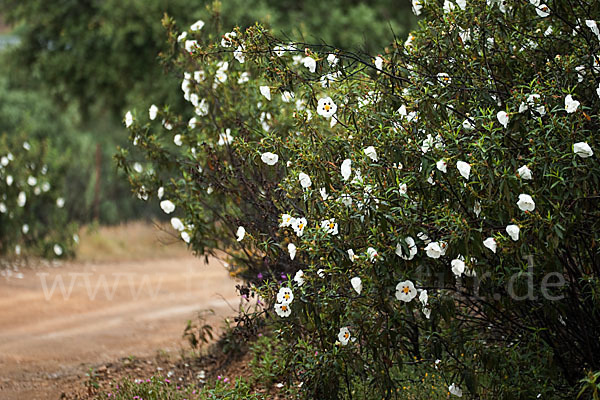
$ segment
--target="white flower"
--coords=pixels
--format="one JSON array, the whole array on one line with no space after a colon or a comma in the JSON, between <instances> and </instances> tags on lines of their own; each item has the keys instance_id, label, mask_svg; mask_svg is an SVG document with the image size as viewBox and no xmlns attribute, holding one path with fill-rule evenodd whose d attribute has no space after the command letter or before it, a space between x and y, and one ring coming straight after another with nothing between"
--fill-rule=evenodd
<instances>
[{"instance_id":1,"label":"white flower","mask_svg":"<svg viewBox=\"0 0 600 400\"><path fill-rule=\"evenodd\" d=\"M457 5L459 6L461 10L465 10L466 6L466 0L456 0Z\"/></svg>"},{"instance_id":2,"label":"white flower","mask_svg":"<svg viewBox=\"0 0 600 400\"><path fill-rule=\"evenodd\" d=\"M61 197L59 197L58 199L57 197L56 204L58 208L60 208L64 207L65 203L65 199Z\"/></svg>"},{"instance_id":3,"label":"white flower","mask_svg":"<svg viewBox=\"0 0 600 400\"><path fill-rule=\"evenodd\" d=\"M289 305L289 302L288 304L276 303L274 307L277 315L283 318L288 317L291 313L291 309Z\"/></svg>"},{"instance_id":4,"label":"white flower","mask_svg":"<svg viewBox=\"0 0 600 400\"><path fill-rule=\"evenodd\" d=\"M158 199L162 199L162 198L164 195L164 187L160 186L162 187L159 187L157 191L157 195Z\"/></svg>"},{"instance_id":5,"label":"white flower","mask_svg":"<svg viewBox=\"0 0 600 400\"><path fill-rule=\"evenodd\" d=\"M422 311L426 318L429 319L431 314L431 309L429 308L423 307Z\"/></svg>"},{"instance_id":6,"label":"white flower","mask_svg":"<svg viewBox=\"0 0 600 400\"><path fill-rule=\"evenodd\" d=\"M454 395L458 397L462 397L462 391L459 386L458 386L454 383L452 383L448 388L449 392L453 395Z\"/></svg>"},{"instance_id":7,"label":"white flower","mask_svg":"<svg viewBox=\"0 0 600 400\"><path fill-rule=\"evenodd\" d=\"M527 165L523 165L518 169L518 173L521 178L527 180L532 180L532 172L528 167Z\"/></svg>"},{"instance_id":8,"label":"white flower","mask_svg":"<svg viewBox=\"0 0 600 400\"><path fill-rule=\"evenodd\" d=\"M458 161L456 165L459 172L464 178L468 180L470 175L471 168L470 164L467 163L463 161Z\"/></svg>"},{"instance_id":9,"label":"white flower","mask_svg":"<svg viewBox=\"0 0 600 400\"><path fill-rule=\"evenodd\" d=\"M399 193L402 195L406 195L407 191L407 184L405 183L401 183L399 187Z\"/></svg>"},{"instance_id":10,"label":"white flower","mask_svg":"<svg viewBox=\"0 0 600 400\"><path fill-rule=\"evenodd\" d=\"M281 287L277 295L277 302L284 304L289 304L293 301L294 297L293 293L291 289L287 287Z\"/></svg>"},{"instance_id":11,"label":"white flower","mask_svg":"<svg viewBox=\"0 0 600 400\"><path fill-rule=\"evenodd\" d=\"M236 232L236 240L239 242L243 240L245 236L246 232L245 228L241 226L239 226Z\"/></svg>"},{"instance_id":12,"label":"white flower","mask_svg":"<svg viewBox=\"0 0 600 400\"><path fill-rule=\"evenodd\" d=\"M245 61L245 57L243 52L244 50L244 48L241 44L234 52L234 58L239 61L237 62L244 63Z\"/></svg>"},{"instance_id":13,"label":"white flower","mask_svg":"<svg viewBox=\"0 0 600 400\"><path fill-rule=\"evenodd\" d=\"M341 203L347 207L350 207L352 204L352 197L348 194L344 194L340 196L339 201L341 201Z\"/></svg>"},{"instance_id":14,"label":"white flower","mask_svg":"<svg viewBox=\"0 0 600 400\"><path fill-rule=\"evenodd\" d=\"M270 87L268 86L260 86L259 89L260 89L260 93L268 100L270 101L271 100L271 96Z\"/></svg>"},{"instance_id":15,"label":"white flower","mask_svg":"<svg viewBox=\"0 0 600 400\"><path fill-rule=\"evenodd\" d=\"M415 15L418 16L421 14L421 11L423 7L423 1L421 0L412 0L412 9Z\"/></svg>"},{"instance_id":16,"label":"white flower","mask_svg":"<svg viewBox=\"0 0 600 400\"><path fill-rule=\"evenodd\" d=\"M190 26L190 30L195 32L201 30L205 24L204 21L200 20L199 20L194 23L194 24Z\"/></svg>"},{"instance_id":17,"label":"white flower","mask_svg":"<svg viewBox=\"0 0 600 400\"><path fill-rule=\"evenodd\" d=\"M462 127L466 130L472 130L476 127L470 119L465 119L462 124Z\"/></svg>"},{"instance_id":18,"label":"white flower","mask_svg":"<svg viewBox=\"0 0 600 400\"><path fill-rule=\"evenodd\" d=\"M234 39L237 35L236 32L232 31L224 34L221 40L221 46L224 47L231 47L233 43L233 37Z\"/></svg>"},{"instance_id":19,"label":"white flower","mask_svg":"<svg viewBox=\"0 0 600 400\"><path fill-rule=\"evenodd\" d=\"M600 39L600 31L596 22L597 21L591 20L586 20L585 22L586 26L588 26L592 32L593 33Z\"/></svg>"},{"instance_id":20,"label":"white flower","mask_svg":"<svg viewBox=\"0 0 600 400\"><path fill-rule=\"evenodd\" d=\"M305 189L310 187L312 183L312 182L309 176L306 174L302 172L301 172L298 177L299 180L302 187L305 188Z\"/></svg>"},{"instance_id":21,"label":"white flower","mask_svg":"<svg viewBox=\"0 0 600 400\"><path fill-rule=\"evenodd\" d=\"M0 213L4 213L3 214L7 212L7 207L5 203L1 202L0 203Z\"/></svg>"},{"instance_id":22,"label":"white flower","mask_svg":"<svg viewBox=\"0 0 600 400\"><path fill-rule=\"evenodd\" d=\"M195 129L196 125L197 125L197 121L196 117L192 117L189 121L188 123L188 127L191 129Z\"/></svg>"},{"instance_id":23,"label":"white flower","mask_svg":"<svg viewBox=\"0 0 600 400\"><path fill-rule=\"evenodd\" d=\"M423 249L425 250L428 257L436 259L443 255L443 251L441 247L439 242L431 242L427 244L427 246Z\"/></svg>"},{"instance_id":24,"label":"white flower","mask_svg":"<svg viewBox=\"0 0 600 400\"><path fill-rule=\"evenodd\" d=\"M177 41L178 42L180 42L186 39L187 37L187 32L185 31L183 32L179 35L178 34Z\"/></svg>"},{"instance_id":25,"label":"white flower","mask_svg":"<svg viewBox=\"0 0 600 400\"><path fill-rule=\"evenodd\" d=\"M29 176L27 180L27 184L31 186L35 186L37 183L37 179L35 177L31 176Z\"/></svg>"},{"instance_id":26,"label":"white flower","mask_svg":"<svg viewBox=\"0 0 600 400\"><path fill-rule=\"evenodd\" d=\"M306 219L302 217L302 218L295 219L293 222L292 227L298 237L301 237L305 228L307 223Z\"/></svg>"},{"instance_id":27,"label":"white flower","mask_svg":"<svg viewBox=\"0 0 600 400\"><path fill-rule=\"evenodd\" d=\"M451 83L451 77L446 73L438 73L437 76L438 81L440 81L443 85L447 85Z\"/></svg>"},{"instance_id":28,"label":"white flower","mask_svg":"<svg viewBox=\"0 0 600 400\"><path fill-rule=\"evenodd\" d=\"M283 214L282 217L282 223L278 226L283 227L288 227L292 225L296 219L291 216L292 215L287 214Z\"/></svg>"},{"instance_id":29,"label":"white flower","mask_svg":"<svg viewBox=\"0 0 600 400\"><path fill-rule=\"evenodd\" d=\"M374 60L374 64L375 66L378 70L382 70L383 68L383 61L384 61L382 57L381 56L377 56Z\"/></svg>"},{"instance_id":30,"label":"white flower","mask_svg":"<svg viewBox=\"0 0 600 400\"><path fill-rule=\"evenodd\" d=\"M47 192L49 191L51 187L49 183L47 182L43 182L45 183L42 183L41 187L43 192Z\"/></svg>"},{"instance_id":31,"label":"white flower","mask_svg":"<svg viewBox=\"0 0 600 400\"><path fill-rule=\"evenodd\" d=\"M573 99L571 95L567 95L565 98L565 109L567 113L572 113L576 111L580 104L580 102L576 100Z\"/></svg>"},{"instance_id":32,"label":"white flower","mask_svg":"<svg viewBox=\"0 0 600 400\"><path fill-rule=\"evenodd\" d=\"M421 150L423 153L427 153L431 147L433 147L434 138L433 137L431 134L428 134L426 139L424 139L422 143Z\"/></svg>"},{"instance_id":33,"label":"white flower","mask_svg":"<svg viewBox=\"0 0 600 400\"><path fill-rule=\"evenodd\" d=\"M59 244L55 244L53 247L53 250L56 256L61 256L63 254L63 250L61 246Z\"/></svg>"},{"instance_id":34,"label":"white flower","mask_svg":"<svg viewBox=\"0 0 600 400\"><path fill-rule=\"evenodd\" d=\"M396 247L395 253L403 259L406 260L412 260L417 253L417 247L415 242L413 238L409 236L407 236L404 240L407 245L409 250L409 254L407 255L404 254L404 250L399 242Z\"/></svg>"},{"instance_id":35,"label":"white flower","mask_svg":"<svg viewBox=\"0 0 600 400\"><path fill-rule=\"evenodd\" d=\"M346 181L350 178L351 174L351 161L350 159L346 159L342 162L341 169L341 173L344 181Z\"/></svg>"},{"instance_id":36,"label":"white flower","mask_svg":"<svg viewBox=\"0 0 600 400\"><path fill-rule=\"evenodd\" d=\"M218 143L216 143L220 146L222 146L226 144L231 144L233 141L233 136L231 135L231 131L228 127L225 132L220 134L219 137Z\"/></svg>"},{"instance_id":37,"label":"white flower","mask_svg":"<svg viewBox=\"0 0 600 400\"><path fill-rule=\"evenodd\" d=\"M378 157L375 149L373 146L369 146L363 150L366 156L368 156L372 161L376 162L378 161Z\"/></svg>"},{"instance_id":38,"label":"white flower","mask_svg":"<svg viewBox=\"0 0 600 400\"><path fill-rule=\"evenodd\" d=\"M170 219L170 221L173 228L178 231L183 231L185 228L185 226L182 221L178 218L175 217Z\"/></svg>"},{"instance_id":39,"label":"white flower","mask_svg":"<svg viewBox=\"0 0 600 400\"><path fill-rule=\"evenodd\" d=\"M301 60L301 61L304 66L305 67L312 73L314 73L316 69L316 60L311 57L307 57L309 56L305 57Z\"/></svg>"},{"instance_id":40,"label":"white flower","mask_svg":"<svg viewBox=\"0 0 600 400\"><path fill-rule=\"evenodd\" d=\"M12 176L13 175L8 175L6 178L6 182L8 186L11 186L14 180Z\"/></svg>"},{"instance_id":41,"label":"white flower","mask_svg":"<svg viewBox=\"0 0 600 400\"><path fill-rule=\"evenodd\" d=\"M296 255L297 249L295 245L293 243L289 243L287 247L291 261L292 259L293 261Z\"/></svg>"},{"instance_id":42,"label":"white flower","mask_svg":"<svg viewBox=\"0 0 600 400\"><path fill-rule=\"evenodd\" d=\"M128 111L125 116L125 124L128 129L133 123L133 117L131 111Z\"/></svg>"},{"instance_id":43,"label":"white flower","mask_svg":"<svg viewBox=\"0 0 600 400\"><path fill-rule=\"evenodd\" d=\"M339 61L338 57L334 54L329 54L327 57L327 61L330 66L335 66L338 62Z\"/></svg>"},{"instance_id":44,"label":"white flower","mask_svg":"<svg viewBox=\"0 0 600 400\"><path fill-rule=\"evenodd\" d=\"M281 97L283 102L287 103L291 102L295 97L295 94L292 92L286 90L281 93Z\"/></svg>"},{"instance_id":45,"label":"white flower","mask_svg":"<svg viewBox=\"0 0 600 400\"><path fill-rule=\"evenodd\" d=\"M427 306L428 300L428 294L427 290L422 290L419 296L419 301L422 303L423 307Z\"/></svg>"},{"instance_id":46,"label":"white flower","mask_svg":"<svg viewBox=\"0 0 600 400\"><path fill-rule=\"evenodd\" d=\"M175 145L180 146L182 146L183 142L182 141L182 136L180 134L176 134L173 140Z\"/></svg>"},{"instance_id":47,"label":"white flower","mask_svg":"<svg viewBox=\"0 0 600 400\"><path fill-rule=\"evenodd\" d=\"M337 111L337 106L330 97L325 97L318 100L317 110L317 114L322 116L328 119L332 117Z\"/></svg>"},{"instance_id":48,"label":"white flower","mask_svg":"<svg viewBox=\"0 0 600 400\"><path fill-rule=\"evenodd\" d=\"M514 241L518 241L519 239L519 235L520 229L517 225L511 224L506 227L506 231L512 239Z\"/></svg>"},{"instance_id":49,"label":"white flower","mask_svg":"<svg viewBox=\"0 0 600 400\"><path fill-rule=\"evenodd\" d=\"M373 247L369 247L367 250L367 255L368 255L371 262L375 262L378 256L378 252Z\"/></svg>"},{"instance_id":50,"label":"white flower","mask_svg":"<svg viewBox=\"0 0 600 400\"><path fill-rule=\"evenodd\" d=\"M22 230L23 234L27 234L29 231L29 226L28 224L24 224L22 227Z\"/></svg>"},{"instance_id":51,"label":"white flower","mask_svg":"<svg viewBox=\"0 0 600 400\"><path fill-rule=\"evenodd\" d=\"M359 257L357 256L356 256L353 250L354 249L348 249L347 251L350 261L353 262Z\"/></svg>"},{"instance_id":52,"label":"white flower","mask_svg":"<svg viewBox=\"0 0 600 400\"><path fill-rule=\"evenodd\" d=\"M325 229L328 234L334 235L334 236L338 234L338 224L336 223L334 218L326 220L325 220L321 222L321 228Z\"/></svg>"},{"instance_id":53,"label":"white flower","mask_svg":"<svg viewBox=\"0 0 600 400\"><path fill-rule=\"evenodd\" d=\"M174 203L169 200L164 200L160 202L160 206L163 211L167 214L168 214L172 213L175 209L176 208L174 204Z\"/></svg>"},{"instance_id":54,"label":"white flower","mask_svg":"<svg viewBox=\"0 0 600 400\"><path fill-rule=\"evenodd\" d=\"M504 126L506 129L509 121L509 117L508 114L504 111L499 111L497 114L497 118L500 123L500 124Z\"/></svg>"},{"instance_id":55,"label":"white flower","mask_svg":"<svg viewBox=\"0 0 600 400\"><path fill-rule=\"evenodd\" d=\"M188 232L184 231L182 231L180 235L183 241L187 243L190 243L191 239L191 237Z\"/></svg>"},{"instance_id":56,"label":"white flower","mask_svg":"<svg viewBox=\"0 0 600 400\"><path fill-rule=\"evenodd\" d=\"M451 261L451 267L452 271L457 277L461 276L465 269L465 264L463 260L462 261L461 257L458 258Z\"/></svg>"},{"instance_id":57,"label":"white flower","mask_svg":"<svg viewBox=\"0 0 600 400\"><path fill-rule=\"evenodd\" d=\"M531 196L527 194L519 194L519 199L517 203L518 207L523 211L533 211L535 208L535 203Z\"/></svg>"},{"instance_id":58,"label":"white flower","mask_svg":"<svg viewBox=\"0 0 600 400\"><path fill-rule=\"evenodd\" d=\"M475 201L475 203L473 209L474 214L475 212L476 217L479 217L480 214L482 209L481 210L481 205L479 201Z\"/></svg>"},{"instance_id":59,"label":"white flower","mask_svg":"<svg viewBox=\"0 0 600 400\"><path fill-rule=\"evenodd\" d=\"M275 165L278 161L279 157L278 155L270 152L266 152L261 155L261 160L266 164L270 166L271 166Z\"/></svg>"},{"instance_id":60,"label":"white flower","mask_svg":"<svg viewBox=\"0 0 600 400\"><path fill-rule=\"evenodd\" d=\"M209 105L206 99L202 99L199 103L195 108L195 113L199 116L204 116L208 115L209 111Z\"/></svg>"},{"instance_id":61,"label":"white flower","mask_svg":"<svg viewBox=\"0 0 600 400\"><path fill-rule=\"evenodd\" d=\"M320 278L324 278L325 276L324 269L319 269L317 270L317 274Z\"/></svg>"},{"instance_id":62,"label":"white flower","mask_svg":"<svg viewBox=\"0 0 600 400\"><path fill-rule=\"evenodd\" d=\"M417 290L415 289L414 284L410 280L406 280L398 283L396 287L396 291L395 295L398 300L405 302L409 302L415 298L417 294Z\"/></svg>"},{"instance_id":63,"label":"white flower","mask_svg":"<svg viewBox=\"0 0 600 400\"><path fill-rule=\"evenodd\" d=\"M162 123L165 129L170 130L172 130L173 126L169 121L165 120L163 120Z\"/></svg>"},{"instance_id":64,"label":"white flower","mask_svg":"<svg viewBox=\"0 0 600 400\"><path fill-rule=\"evenodd\" d=\"M237 82L238 84L242 84L247 82L250 80L250 76L249 72L242 72L239 77Z\"/></svg>"},{"instance_id":65,"label":"white flower","mask_svg":"<svg viewBox=\"0 0 600 400\"><path fill-rule=\"evenodd\" d=\"M344 328L341 328L338 334L338 339L341 344L344 345L344 346L348 344L351 339L350 333L348 328L346 327L342 327Z\"/></svg>"},{"instance_id":66,"label":"white flower","mask_svg":"<svg viewBox=\"0 0 600 400\"><path fill-rule=\"evenodd\" d=\"M362 292L362 282L360 278L361 277L353 277L350 281L353 288L360 296L361 290Z\"/></svg>"},{"instance_id":67,"label":"white flower","mask_svg":"<svg viewBox=\"0 0 600 400\"><path fill-rule=\"evenodd\" d=\"M192 53L195 48L197 47L198 43L196 40L186 40L184 44L185 49L188 53Z\"/></svg>"},{"instance_id":68,"label":"white flower","mask_svg":"<svg viewBox=\"0 0 600 400\"><path fill-rule=\"evenodd\" d=\"M497 244L495 239L493 237L489 237L483 241L484 246L489 249L494 253L496 253L497 248Z\"/></svg>"},{"instance_id":69,"label":"white flower","mask_svg":"<svg viewBox=\"0 0 600 400\"><path fill-rule=\"evenodd\" d=\"M443 158L436 163L436 168L440 171L444 173L448 172L447 171L447 163Z\"/></svg>"},{"instance_id":70,"label":"white flower","mask_svg":"<svg viewBox=\"0 0 600 400\"><path fill-rule=\"evenodd\" d=\"M26 195L22 190L18 195L17 199L17 203L19 207L24 207L26 203L27 199Z\"/></svg>"},{"instance_id":71,"label":"white flower","mask_svg":"<svg viewBox=\"0 0 600 400\"><path fill-rule=\"evenodd\" d=\"M304 274L302 270L298 270L295 275L293 279L298 285L298 286L302 286L305 282L304 277L303 279Z\"/></svg>"},{"instance_id":72,"label":"white flower","mask_svg":"<svg viewBox=\"0 0 600 400\"><path fill-rule=\"evenodd\" d=\"M443 9L445 13L448 13L454 10L455 7L453 3L448 0L445 0L443 5Z\"/></svg>"},{"instance_id":73,"label":"white flower","mask_svg":"<svg viewBox=\"0 0 600 400\"><path fill-rule=\"evenodd\" d=\"M158 111L158 107L155 105L153 103L149 109L149 116L150 120L155 120L155 119L157 116Z\"/></svg>"},{"instance_id":74,"label":"white flower","mask_svg":"<svg viewBox=\"0 0 600 400\"><path fill-rule=\"evenodd\" d=\"M593 151L589 145L585 142L578 142L573 145L573 150L575 154L582 158L585 158L590 157L593 155Z\"/></svg>"},{"instance_id":75,"label":"white flower","mask_svg":"<svg viewBox=\"0 0 600 400\"><path fill-rule=\"evenodd\" d=\"M547 17L550 13L549 7L545 4L541 4L538 6L536 6L536 12L539 16L543 18Z\"/></svg>"}]
</instances>

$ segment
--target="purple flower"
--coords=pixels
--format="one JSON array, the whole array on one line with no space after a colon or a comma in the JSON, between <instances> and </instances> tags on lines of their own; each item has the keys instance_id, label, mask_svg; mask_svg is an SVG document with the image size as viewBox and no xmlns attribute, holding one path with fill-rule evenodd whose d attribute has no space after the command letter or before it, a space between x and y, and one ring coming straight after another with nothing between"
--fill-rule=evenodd
<instances>
[{"instance_id":1,"label":"purple flower","mask_svg":"<svg viewBox=\"0 0 600 400\"><path fill-rule=\"evenodd\" d=\"M264 279L263 278L263 274L259 272L257 275L257 278L260 280Z\"/></svg>"}]
</instances>

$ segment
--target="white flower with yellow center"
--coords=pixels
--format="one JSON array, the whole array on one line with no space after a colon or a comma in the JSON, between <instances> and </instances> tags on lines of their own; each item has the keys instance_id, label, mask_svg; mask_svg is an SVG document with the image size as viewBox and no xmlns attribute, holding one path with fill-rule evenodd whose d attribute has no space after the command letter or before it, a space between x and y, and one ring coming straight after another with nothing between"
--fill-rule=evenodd
<instances>
[{"instance_id":1,"label":"white flower with yellow center","mask_svg":"<svg viewBox=\"0 0 600 400\"><path fill-rule=\"evenodd\" d=\"M233 141L233 136L231 135L231 131L228 127L223 134L222 132L219 136L219 139L217 144L220 146L222 146L226 144L230 145Z\"/></svg>"},{"instance_id":2,"label":"white flower with yellow center","mask_svg":"<svg viewBox=\"0 0 600 400\"><path fill-rule=\"evenodd\" d=\"M437 76L438 81L444 85L447 85L451 83L451 77L446 73L438 73Z\"/></svg>"},{"instance_id":3,"label":"white flower with yellow center","mask_svg":"<svg viewBox=\"0 0 600 400\"><path fill-rule=\"evenodd\" d=\"M278 226L282 227L286 227L293 226L291 225L295 222L295 218L294 218L289 214L282 214L282 221L280 225Z\"/></svg>"},{"instance_id":4,"label":"white flower with yellow center","mask_svg":"<svg viewBox=\"0 0 600 400\"><path fill-rule=\"evenodd\" d=\"M240 63L245 63L244 48L241 44L234 52L234 58Z\"/></svg>"},{"instance_id":5,"label":"white flower with yellow center","mask_svg":"<svg viewBox=\"0 0 600 400\"><path fill-rule=\"evenodd\" d=\"M325 231L329 234L333 235L337 235L338 233L338 224L336 223L334 218L326 220L325 220L321 222L321 228L325 229Z\"/></svg>"},{"instance_id":6,"label":"white flower with yellow center","mask_svg":"<svg viewBox=\"0 0 600 400\"><path fill-rule=\"evenodd\" d=\"M280 303L285 304L289 304L293 301L294 297L293 293L291 288L285 287L281 287L277 294L277 302Z\"/></svg>"},{"instance_id":7,"label":"white flower with yellow center","mask_svg":"<svg viewBox=\"0 0 600 400\"><path fill-rule=\"evenodd\" d=\"M295 219L292 225L292 227L298 237L301 237L307 224L307 220L306 219L302 217L302 218Z\"/></svg>"},{"instance_id":8,"label":"white flower with yellow center","mask_svg":"<svg viewBox=\"0 0 600 400\"><path fill-rule=\"evenodd\" d=\"M331 118L335 114L337 110L337 106L330 97L326 97L318 100L317 110L317 114L322 116L327 119Z\"/></svg>"},{"instance_id":9,"label":"white flower with yellow center","mask_svg":"<svg viewBox=\"0 0 600 400\"><path fill-rule=\"evenodd\" d=\"M423 249L425 250L428 257L436 259L441 257L443 255L443 251L441 247L439 242L431 242L427 244L427 246Z\"/></svg>"},{"instance_id":10,"label":"white flower with yellow center","mask_svg":"<svg viewBox=\"0 0 600 400\"><path fill-rule=\"evenodd\" d=\"M423 0L412 0L412 7L413 13L417 16L419 16L421 14L423 6Z\"/></svg>"},{"instance_id":11,"label":"white flower with yellow center","mask_svg":"<svg viewBox=\"0 0 600 400\"><path fill-rule=\"evenodd\" d=\"M413 284L410 280L406 280L398 283L396 287L396 291L395 295L398 300L405 302L409 302L413 300L417 295L417 291Z\"/></svg>"},{"instance_id":12,"label":"white flower with yellow center","mask_svg":"<svg viewBox=\"0 0 600 400\"><path fill-rule=\"evenodd\" d=\"M341 328L338 334L338 339L340 343L344 346L348 344L351 339L351 337L349 329L346 327L342 327L344 328Z\"/></svg>"},{"instance_id":13,"label":"white flower with yellow center","mask_svg":"<svg viewBox=\"0 0 600 400\"><path fill-rule=\"evenodd\" d=\"M274 307L277 315L282 318L289 317L291 313L291 309L289 304L277 303L276 303Z\"/></svg>"}]
</instances>

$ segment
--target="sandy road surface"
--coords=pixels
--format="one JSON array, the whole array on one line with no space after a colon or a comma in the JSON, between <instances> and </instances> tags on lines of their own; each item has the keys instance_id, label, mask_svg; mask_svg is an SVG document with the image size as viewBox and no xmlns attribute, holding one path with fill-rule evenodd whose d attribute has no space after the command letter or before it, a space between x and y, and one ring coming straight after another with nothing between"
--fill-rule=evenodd
<instances>
[{"instance_id":1,"label":"sandy road surface","mask_svg":"<svg viewBox=\"0 0 600 400\"><path fill-rule=\"evenodd\" d=\"M85 373L89 367L130 355L144 356L153 354L159 349L175 351L186 346L181 337L185 322L202 309L213 309L216 315L210 320L219 326L223 318L234 314L230 306L236 307L235 284L219 261L213 259L207 264L196 258L186 256L171 259L90 265L70 264L56 268L45 268L24 271L24 279L0 277L0 399L56 399L61 395L60 377Z\"/></svg>"}]
</instances>

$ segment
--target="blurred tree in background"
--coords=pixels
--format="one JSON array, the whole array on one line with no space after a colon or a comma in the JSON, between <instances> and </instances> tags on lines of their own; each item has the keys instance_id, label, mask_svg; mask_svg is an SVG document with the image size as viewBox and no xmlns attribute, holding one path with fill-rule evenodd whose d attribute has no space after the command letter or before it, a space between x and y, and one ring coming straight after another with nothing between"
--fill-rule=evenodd
<instances>
[{"instance_id":1,"label":"blurred tree in background","mask_svg":"<svg viewBox=\"0 0 600 400\"><path fill-rule=\"evenodd\" d=\"M0 63L9 81L1 84L2 95L0 134L10 134L18 129L39 138L51 138L51 146L57 146L71 162L66 171L67 183L66 194L69 213L72 218L85 222L96 219L103 223L114 223L128 219L153 215L153 209L132 196L123 179L118 177L111 160L117 146L125 146L127 135L121 123L125 108L147 109L150 103L169 104L172 109L183 107L176 76L167 74L157 60L159 54L167 49L161 19L165 13L174 18L183 30L198 19L203 19L225 33L235 26L249 26L258 21L269 25L277 33L292 40L321 41L343 48L360 50L373 54L379 52L397 36L404 36L415 23L408 0L399 4L393 0L361 1L318 1L230 0L226 1L152 0L0 0L1 18L12 27L20 41L4 50Z\"/></svg>"}]
</instances>

